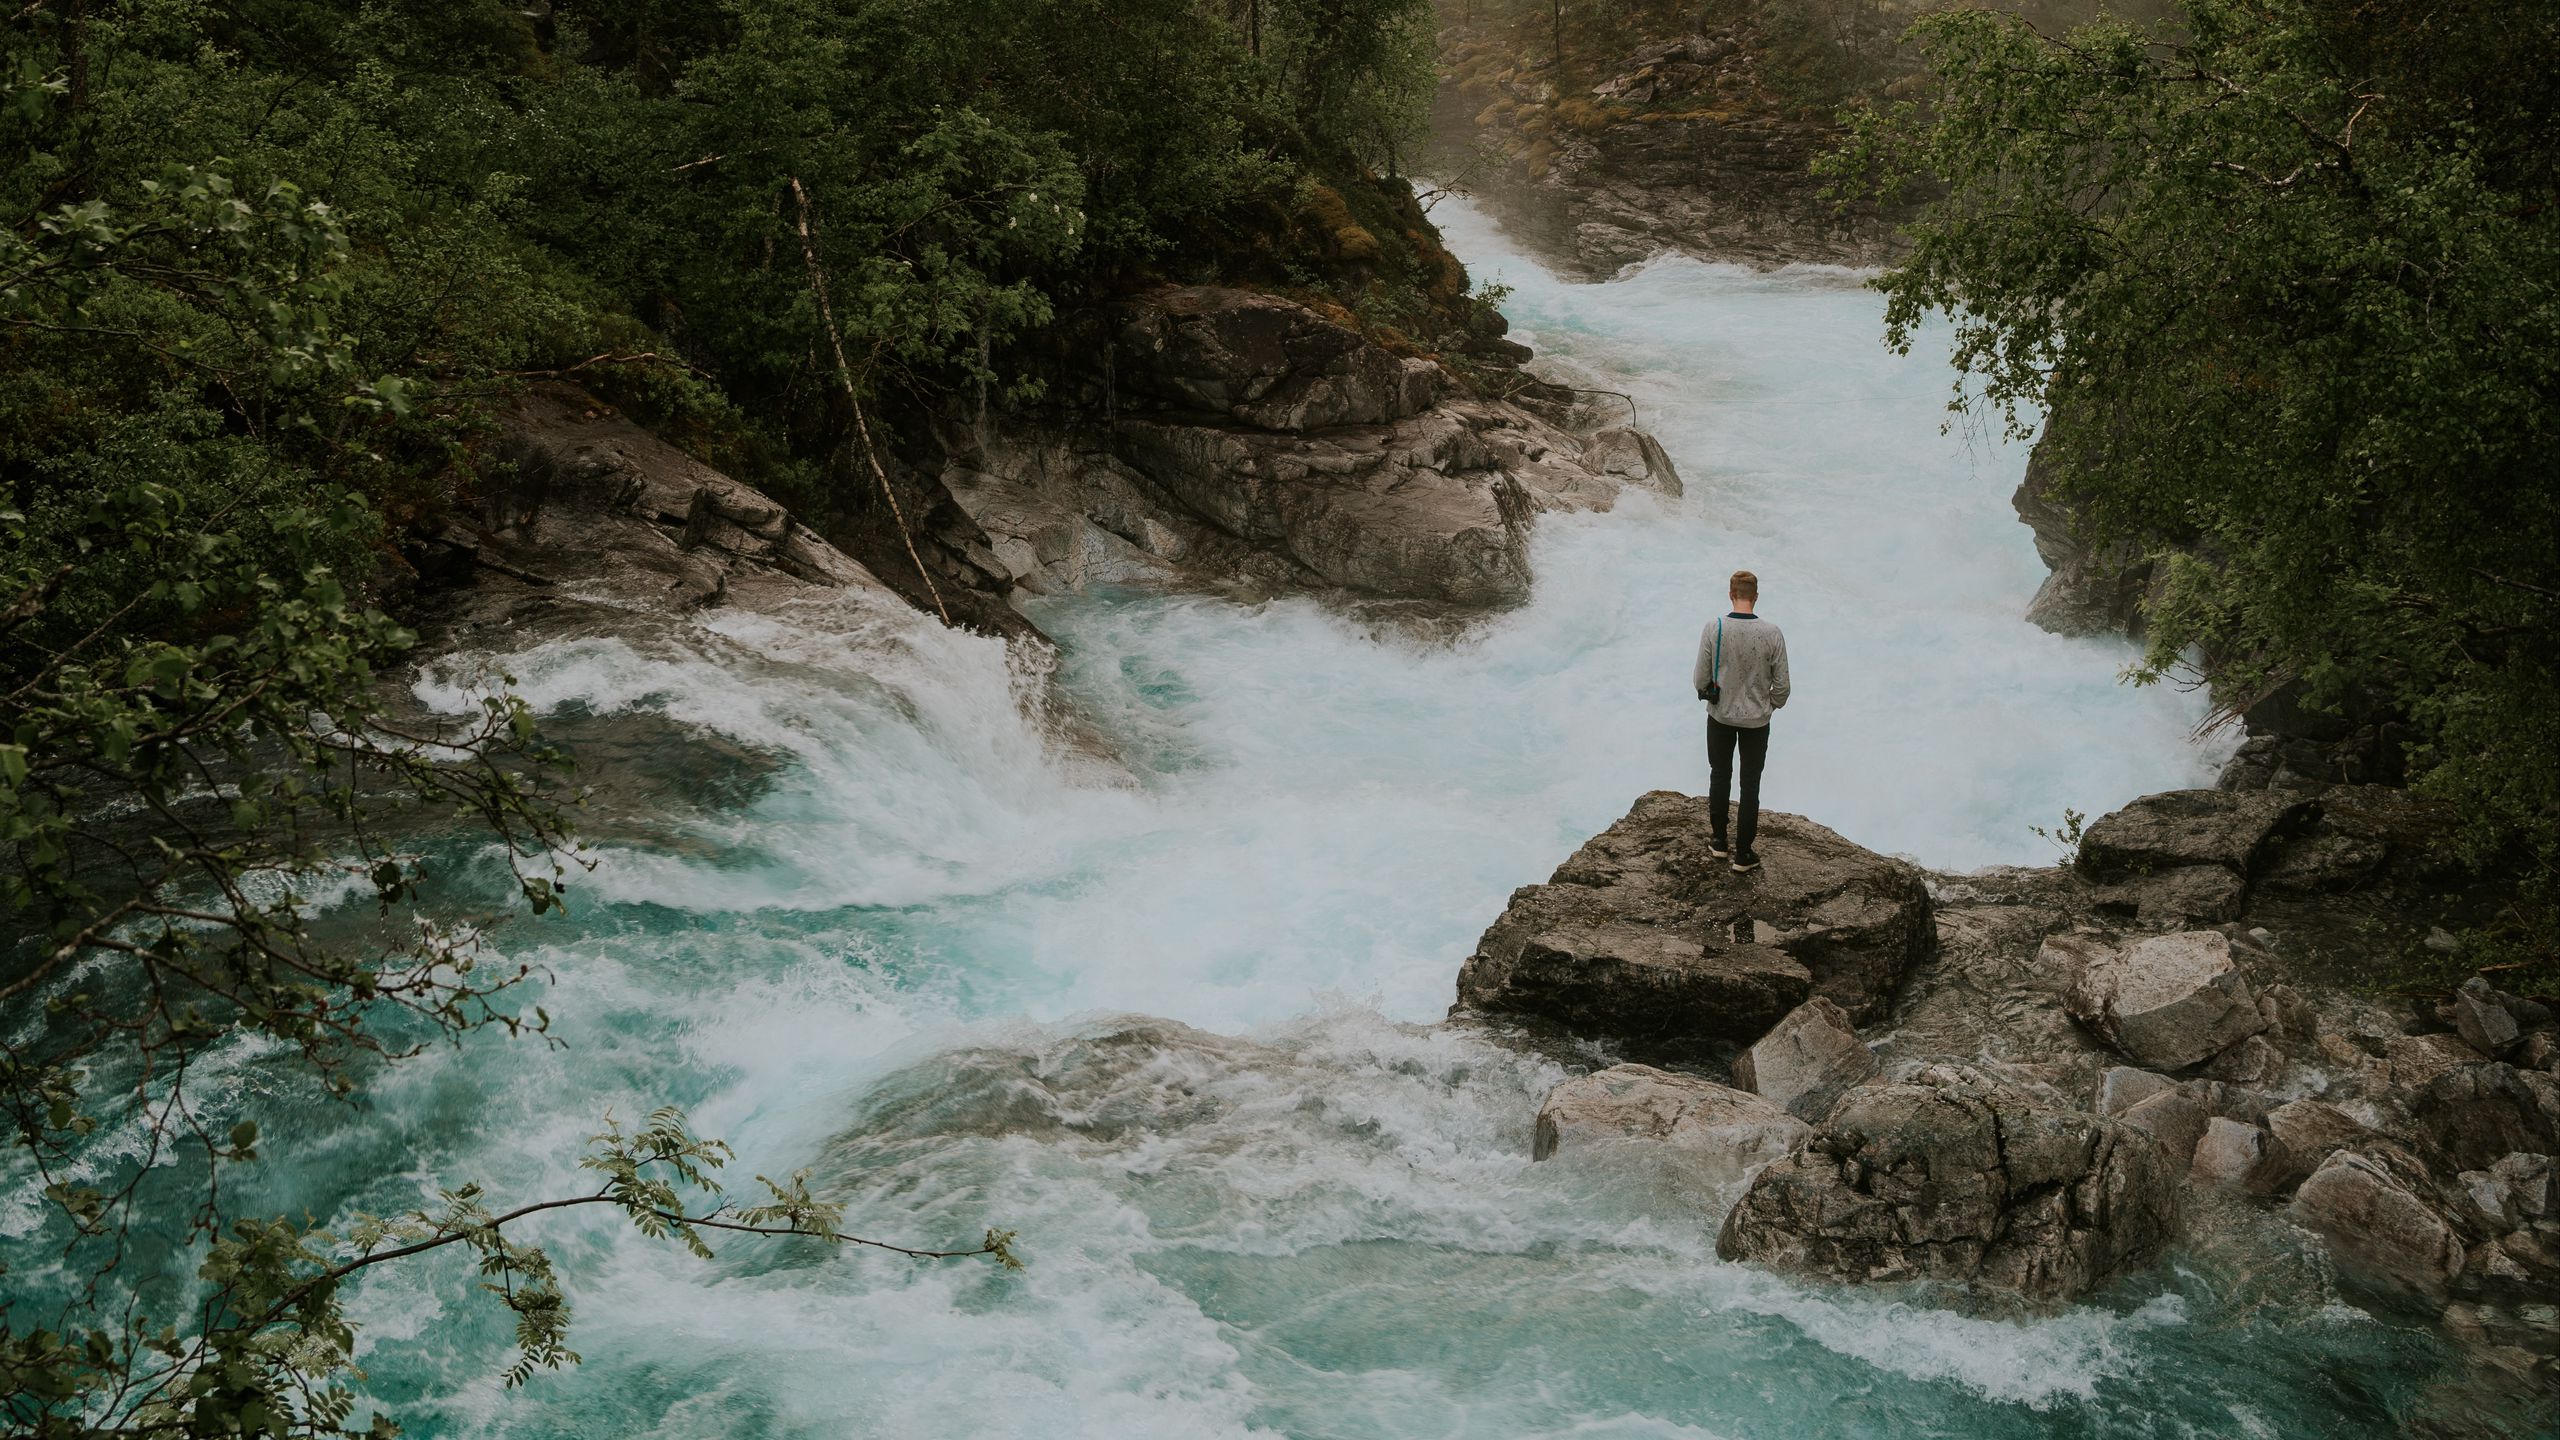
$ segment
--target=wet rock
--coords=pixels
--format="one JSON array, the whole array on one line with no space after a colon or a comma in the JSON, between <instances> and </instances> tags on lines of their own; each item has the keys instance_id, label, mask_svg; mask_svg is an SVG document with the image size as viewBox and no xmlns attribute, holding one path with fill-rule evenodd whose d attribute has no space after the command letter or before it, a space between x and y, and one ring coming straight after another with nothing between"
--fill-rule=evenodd
<instances>
[{"instance_id":1,"label":"wet rock","mask_svg":"<svg viewBox=\"0 0 2560 1440\"><path fill-rule=\"evenodd\" d=\"M2190 1174L2197 1182L2264 1196L2280 1193L2295 1176L2293 1161L2284 1146L2268 1130L2217 1117L2209 1121L2191 1159Z\"/></svg>"},{"instance_id":2,"label":"wet rock","mask_svg":"<svg viewBox=\"0 0 2560 1440\"><path fill-rule=\"evenodd\" d=\"M2047 947L2072 978L2064 1000L2070 1014L2117 1051L2147 1067L2175 1070L2195 1066L2266 1028L2247 978L2234 963L2228 938L2214 931L2191 931L2142 939L2120 947L2084 937L2056 937Z\"/></svg>"},{"instance_id":3,"label":"wet rock","mask_svg":"<svg viewBox=\"0 0 2560 1440\"><path fill-rule=\"evenodd\" d=\"M2297 1222L2323 1237L2343 1267L2367 1280L2377 1281L2441 1303L2464 1264L2467 1252L2456 1228L2441 1207L2428 1197L2429 1179L2409 1161L2385 1151L2340 1150L2332 1155L2296 1191L2289 1210Z\"/></svg>"},{"instance_id":4,"label":"wet rock","mask_svg":"<svg viewBox=\"0 0 2560 1440\"><path fill-rule=\"evenodd\" d=\"M2200 1142L2211 1124L2228 1123L2209 1116L2196 1100L2175 1089L2151 1095L2129 1107L2121 1117L2124 1122L2151 1136L2159 1145L2171 1174L2184 1175L2190 1172Z\"/></svg>"},{"instance_id":5,"label":"wet rock","mask_svg":"<svg viewBox=\"0 0 2560 1440\"><path fill-rule=\"evenodd\" d=\"M1880 1072L1878 1059L1857 1034L1847 1015L1828 999L1816 996L1790 1013L1738 1058L1733 1071L1738 1084L1801 1119L1812 1123L1826 1116L1844 1093Z\"/></svg>"},{"instance_id":6,"label":"wet rock","mask_svg":"<svg viewBox=\"0 0 2560 1440\"><path fill-rule=\"evenodd\" d=\"M1673 495L1681 494L1681 483L1667 451L1652 435L1628 426L1613 426L1591 434L1583 443L1580 456L1585 464L1601 473L1631 484Z\"/></svg>"},{"instance_id":7,"label":"wet rock","mask_svg":"<svg viewBox=\"0 0 2560 1440\"><path fill-rule=\"evenodd\" d=\"M2560 1078L2498 1062L2453 1067L2433 1078L2408 1104L2422 1145L2456 1169L2479 1169L2510 1153L2560 1154Z\"/></svg>"},{"instance_id":8,"label":"wet rock","mask_svg":"<svg viewBox=\"0 0 2560 1440\"><path fill-rule=\"evenodd\" d=\"M1713 1181L1739 1179L1751 1168L1782 1157L1809 1131L1809 1127L1761 1097L1698 1078L1635 1064L1624 1064L1560 1083L1547 1095L1536 1120L1533 1159L1572 1158L1605 1144L1637 1142L1668 1147L1686 1165Z\"/></svg>"},{"instance_id":9,"label":"wet rock","mask_svg":"<svg viewBox=\"0 0 2560 1440\"><path fill-rule=\"evenodd\" d=\"M1546 884L1523 887L1480 942L1458 977L1459 1006L1541 1017L1583 1032L1661 1043L1756 1040L1811 994L1824 995L1855 1021L1880 1015L1906 972L1935 942L1928 893L1916 869L1858 847L1800 816L1765 814L1759 843L1764 870L1740 877L1705 851L1710 832L1705 800L1658 790L1569 858Z\"/></svg>"},{"instance_id":10,"label":"wet rock","mask_svg":"<svg viewBox=\"0 0 2560 1440\"><path fill-rule=\"evenodd\" d=\"M2177 1221L2174 1180L2153 1137L2123 1122L2041 1104L2030 1094L1963 1067L1928 1065L1904 1081L1856 1088L1794 1153L1762 1170L1729 1214L1718 1240L1718 1254L1845 1282L1937 1279L2049 1302L2078 1296L2155 1255Z\"/></svg>"},{"instance_id":11,"label":"wet rock","mask_svg":"<svg viewBox=\"0 0 2560 1440\"><path fill-rule=\"evenodd\" d=\"M2273 840L2315 814L2311 801L2283 794L2238 794L2216 790L2182 790L2148 795L2090 824L2084 832L2076 863L2082 875L2104 884L2191 866L2210 865L2246 877Z\"/></svg>"},{"instance_id":12,"label":"wet rock","mask_svg":"<svg viewBox=\"0 0 2560 1440\"><path fill-rule=\"evenodd\" d=\"M2098 1114L2109 1116L2122 1114L2140 1102L2155 1095L2176 1090L2177 1082L2157 1073L2132 1067L2116 1066L2107 1069L2100 1077L2096 1107Z\"/></svg>"}]
</instances>

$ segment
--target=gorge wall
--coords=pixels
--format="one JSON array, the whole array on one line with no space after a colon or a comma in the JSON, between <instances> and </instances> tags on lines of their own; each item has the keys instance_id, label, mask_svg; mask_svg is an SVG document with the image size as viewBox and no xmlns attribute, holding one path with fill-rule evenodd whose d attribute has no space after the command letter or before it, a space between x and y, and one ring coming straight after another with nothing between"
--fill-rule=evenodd
<instances>
[{"instance_id":1,"label":"gorge wall","mask_svg":"<svg viewBox=\"0 0 2560 1440\"><path fill-rule=\"evenodd\" d=\"M1440 165L1564 269L1596 277L1664 251L1764 267L1793 263L1884 264L1897 254L1896 225L1909 211L1833 200L1811 165L1841 139L1840 131L1771 87L1762 38L1748 23L1709 24L1702 9L1657 28L1669 31L1619 50L1569 55L1561 81L1552 58L1525 54L1513 36L1456 25L1444 38L1444 71L1432 114Z\"/></svg>"}]
</instances>

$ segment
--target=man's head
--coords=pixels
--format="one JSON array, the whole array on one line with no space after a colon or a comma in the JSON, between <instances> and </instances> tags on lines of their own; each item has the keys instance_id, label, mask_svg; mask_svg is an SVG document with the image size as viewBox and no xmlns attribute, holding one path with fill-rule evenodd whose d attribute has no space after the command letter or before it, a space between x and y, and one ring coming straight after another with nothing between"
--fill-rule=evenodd
<instances>
[{"instance_id":1,"label":"man's head","mask_svg":"<svg viewBox=\"0 0 2560 1440\"><path fill-rule=\"evenodd\" d=\"M1747 570L1737 570L1731 577L1729 585L1729 596L1736 610L1748 612L1754 608L1758 595L1758 582L1755 574Z\"/></svg>"}]
</instances>

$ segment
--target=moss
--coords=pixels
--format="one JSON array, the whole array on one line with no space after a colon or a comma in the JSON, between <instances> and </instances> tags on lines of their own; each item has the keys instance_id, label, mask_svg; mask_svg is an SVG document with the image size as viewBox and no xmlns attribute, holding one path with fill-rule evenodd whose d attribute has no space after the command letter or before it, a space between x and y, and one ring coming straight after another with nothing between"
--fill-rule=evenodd
<instances>
[{"instance_id":1,"label":"moss","mask_svg":"<svg viewBox=\"0 0 2560 1440\"><path fill-rule=\"evenodd\" d=\"M1555 108L1556 119L1563 125L1581 133L1592 133L1608 127L1617 118L1610 109L1592 101L1575 98L1559 102Z\"/></svg>"},{"instance_id":2,"label":"moss","mask_svg":"<svg viewBox=\"0 0 2560 1440\"><path fill-rule=\"evenodd\" d=\"M1303 188L1300 211L1315 232L1327 258L1360 265L1375 263L1384 253L1375 233L1360 222L1339 190L1318 181Z\"/></svg>"}]
</instances>

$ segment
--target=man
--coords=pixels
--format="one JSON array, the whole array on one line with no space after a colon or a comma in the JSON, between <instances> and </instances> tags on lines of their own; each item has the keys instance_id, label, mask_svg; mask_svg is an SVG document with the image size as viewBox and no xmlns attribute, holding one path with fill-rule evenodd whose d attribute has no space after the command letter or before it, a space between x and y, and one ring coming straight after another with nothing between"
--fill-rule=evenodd
<instances>
[{"instance_id":1,"label":"man","mask_svg":"<svg viewBox=\"0 0 2560 1440\"><path fill-rule=\"evenodd\" d=\"M1698 697L1709 702L1708 736L1711 768L1712 856L1729 860L1736 874L1754 872L1761 864L1754 848L1758 820L1760 779L1766 756L1771 715L1789 698L1790 682L1784 638L1779 628L1755 615L1758 590L1756 575L1746 570L1733 573L1728 589L1732 610L1706 626L1692 674ZM1727 808L1737 747L1742 765L1737 846L1727 849Z\"/></svg>"}]
</instances>

